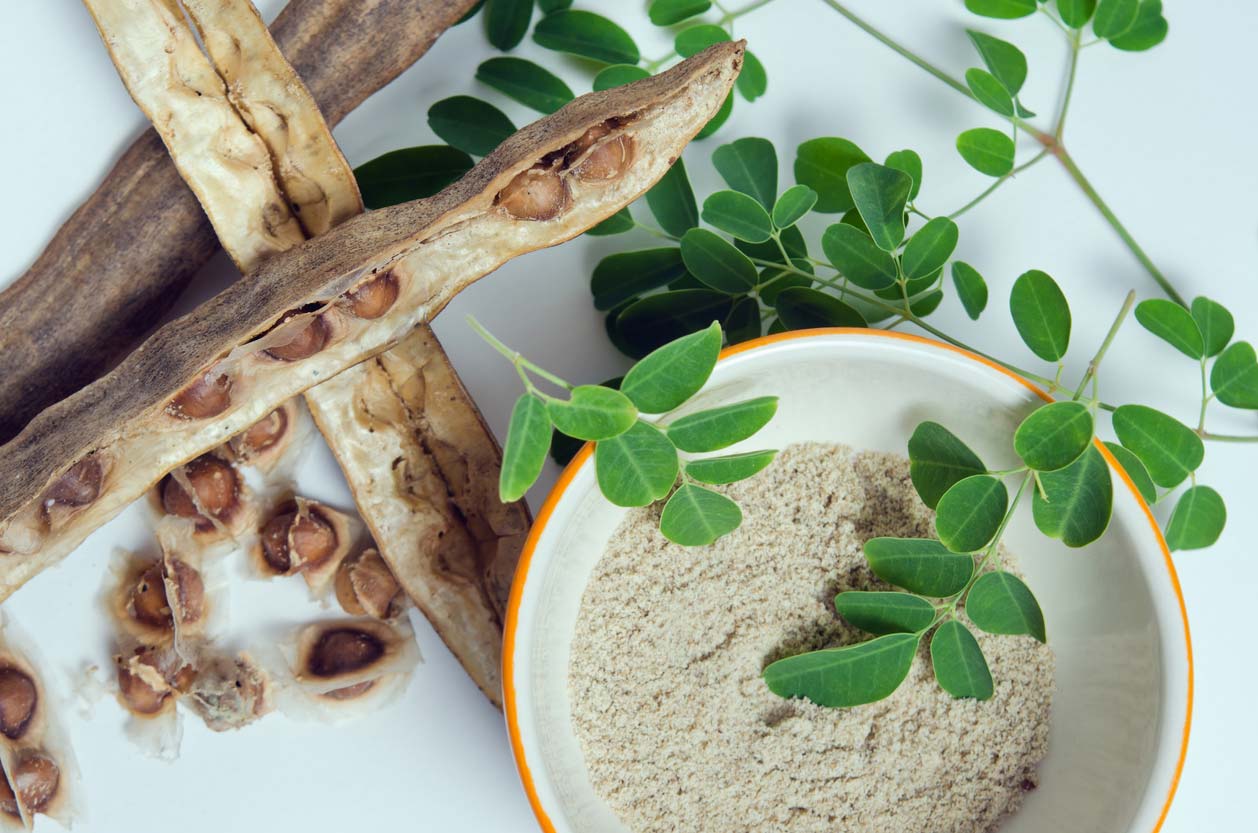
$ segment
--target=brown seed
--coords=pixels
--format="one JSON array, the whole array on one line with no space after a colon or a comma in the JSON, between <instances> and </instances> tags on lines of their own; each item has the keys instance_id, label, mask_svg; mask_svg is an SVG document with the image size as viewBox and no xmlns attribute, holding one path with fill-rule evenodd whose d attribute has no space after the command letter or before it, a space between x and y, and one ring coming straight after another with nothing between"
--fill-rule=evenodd
<instances>
[{"instance_id":1,"label":"brown seed","mask_svg":"<svg viewBox=\"0 0 1258 833\"><path fill-rule=\"evenodd\" d=\"M344 561L338 570L335 582L335 590L338 601L346 612L355 615L368 615L382 619L388 618L397 612L397 602L401 592L397 581L377 550L369 548Z\"/></svg>"},{"instance_id":2,"label":"brown seed","mask_svg":"<svg viewBox=\"0 0 1258 833\"><path fill-rule=\"evenodd\" d=\"M239 482L235 469L226 461L211 455L205 455L185 465L183 471L196 494L197 504L193 501L181 484L172 475L167 475L162 484L162 502L164 510L169 514L181 517L196 517L200 515L197 503L207 512L217 518L221 518L237 502Z\"/></svg>"},{"instance_id":3,"label":"brown seed","mask_svg":"<svg viewBox=\"0 0 1258 833\"><path fill-rule=\"evenodd\" d=\"M155 560L141 572L128 594L128 609L131 615L136 621L149 626L169 630L173 625L171 610L168 602L161 563Z\"/></svg>"},{"instance_id":4,"label":"brown seed","mask_svg":"<svg viewBox=\"0 0 1258 833\"><path fill-rule=\"evenodd\" d=\"M380 659L385 654L385 646L376 635L354 628L334 628L321 633L311 650L307 663L308 672L317 677L332 677L361 670Z\"/></svg>"},{"instance_id":5,"label":"brown seed","mask_svg":"<svg viewBox=\"0 0 1258 833\"><path fill-rule=\"evenodd\" d=\"M349 686L332 690L324 693L323 696L331 699L341 701L354 699L365 694L373 688L378 681L373 679L365 681Z\"/></svg>"},{"instance_id":6,"label":"brown seed","mask_svg":"<svg viewBox=\"0 0 1258 833\"><path fill-rule=\"evenodd\" d=\"M191 420L213 417L225 411L231 403L232 380L226 375L208 371L174 397L167 407L167 413L178 418Z\"/></svg>"},{"instance_id":7,"label":"brown seed","mask_svg":"<svg viewBox=\"0 0 1258 833\"><path fill-rule=\"evenodd\" d=\"M86 457L75 464L50 487L45 494L44 500L45 504L58 504L77 507L92 503L99 496L103 472L100 464L94 457Z\"/></svg>"},{"instance_id":8,"label":"brown seed","mask_svg":"<svg viewBox=\"0 0 1258 833\"><path fill-rule=\"evenodd\" d=\"M278 573L285 574L294 568L294 554L299 565L316 564L331 556L337 545L336 531L314 509L303 513L289 511L275 516L264 527L261 537L264 559Z\"/></svg>"},{"instance_id":9,"label":"brown seed","mask_svg":"<svg viewBox=\"0 0 1258 833\"><path fill-rule=\"evenodd\" d=\"M236 440L236 446L244 457L256 454L272 447L283 438L288 429L288 416L283 408L277 408L261 420L251 426L239 435Z\"/></svg>"},{"instance_id":10,"label":"brown seed","mask_svg":"<svg viewBox=\"0 0 1258 833\"><path fill-rule=\"evenodd\" d=\"M268 356L282 361L291 362L307 358L322 350L327 343L330 335L328 325L322 316L315 316L307 325L288 342L268 348L264 351ZM291 317L287 315L280 323Z\"/></svg>"},{"instance_id":11,"label":"brown seed","mask_svg":"<svg viewBox=\"0 0 1258 833\"><path fill-rule=\"evenodd\" d=\"M204 585L200 572L180 559L172 558L165 573L166 578L175 588L181 624L189 624L199 621L204 615L205 600Z\"/></svg>"},{"instance_id":12,"label":"brown seed","mask_svg":"<svg viewBox=\"0 0 1258 833\"><path fill-rule=\"evenodd\" d=\"M396 301L399 294L399 281L392 271L387 271L345 295L351 312L357 317L370 320L378 318L385 314Z\"/></svg>"},{"instance_id":13,"label":"brown seed","mask_svg":"<svg viewBox=\"0 0 1258 833\"><path fill-rule=\"evenodd\" d=\"M25 756L16 766L13 779L19 799L29 813L39 813L47 809L57 792L60 774L59 768L53 759L43 752L35 751Z\"/></svg>"},{"instance_id":14,"label":"brown seed","mask_svg":"<svg viewBox=\"0 0 1258 833\"><path fill-rule=\"evenodd\" d=\"M127 708L136 714L149 715L158 713L171 695L169 689L158 690L139 675L132 673L125 664L119 662L117 670L118 685Z\"/></svg>"},{"instance_id":15,"label":"brown seed","mask_svg":"<svg viewBox=\"0 0 1258 833\"><path fill-rule=\"evenodd\" d=\"M497 201L508 214L519 219L543 221L553 219L566 208L568 201L567 186L560 174L553 170L534 168L520 173L498 194Z\"/></svg>"},{"instance_id":16,"label":"brown seed","mask_svg":"<svg viewBox=\"0 0 1258 833\"><path fill-rule=\"evenodd\" d=\"M198 670L193 666L189 664L182 666L167 676L168 683L174 687L174 689L182 693L188 692L196 681L198 676Z\"/></svg>"},{"instance_id":17,"label":"brown seed","mask_svg":"<svg viewBox=\"0 0 1258 833\"><path fill-rule=\"evenodd\" d=\"M36 711L38 703L38 692L34 681L25 672L13 667L0 668L0 732L10 739L16 740L24 735Z\"/></svg>"},{"instance_id":18,"label":"brown seed","mask_svg":"<svg viewBox=\"0 0 1258 833\"><path fill-rule=\"evenodd\" d=\"M591 128L571 146L568 155L570 162L575 163L574 174L583 181L604 181L617 178L627 169L632 157L632 138L624 134L599 142L610 133L611 128L605 123ZM586 151L590 151L584 158L577 161Z\"/></svg>"},{"instance_id":19,"label":"brown seed","mask_svg":"<svg viewBox=\"0 0 1258 833\"><path fill-rule=\"evenodd\" d=\"M5 775L0 771L0 812L15 818L21 818L13 788Z\"/></svg>"}]
</instances>

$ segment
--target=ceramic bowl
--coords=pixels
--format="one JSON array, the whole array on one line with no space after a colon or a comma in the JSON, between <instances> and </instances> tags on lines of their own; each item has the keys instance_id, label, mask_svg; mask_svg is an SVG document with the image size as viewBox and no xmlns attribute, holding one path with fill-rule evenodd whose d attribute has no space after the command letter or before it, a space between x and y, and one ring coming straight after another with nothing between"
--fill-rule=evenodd
<instances>
[{"instance_id":1,"label":"ceramic bowl","mask_svg":"<svg viewBox=\"0 0 1258 833\"><path fill-rule=\"evenodd\" d=\"M1188 625L1177 578L1161 534L1145 503L1106 451L1114 476L1114 513L1107 535L1087 548L1073 551L1035 531L1026 500L1006 536L1045 612L1058 669L1048 754L1040 767L1040 784L1001 833L1153 833L1160 828L1173 796L1186 750L1192 698L1192 667ZM783 447L796 441L826 441L903 454L915 425L928 418L963 430L962 437L995 469L1014 465L1009 440L1014 427L1047 396L1020 378L973 354L917 337L876 330L817 330L770 337L726 350L705 390L683 410L698 410L749 397L776 393L781 399L778 415L747 447ZM504 665L505 711L518 769L542 829L550 833L629 833L592 787L571 719L571 694L567 687L569 654L581 597L595 565L626 510L608 504L597 489L589 447L570 464L540 513L517 572L507 619Z\"/></svg>"}]
</instances>

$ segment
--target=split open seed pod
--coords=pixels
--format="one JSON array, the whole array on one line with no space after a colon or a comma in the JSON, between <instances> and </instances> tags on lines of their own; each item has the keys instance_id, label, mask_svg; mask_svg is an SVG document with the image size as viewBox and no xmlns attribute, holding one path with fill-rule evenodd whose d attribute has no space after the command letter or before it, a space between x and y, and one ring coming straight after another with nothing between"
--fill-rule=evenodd
<instances>
[{"instance_id":1,"label":"split open seed pod","mask_svg":"<svg viewBox=\"0 0 1258 833\"><path fill-rule=\"evenodd\" d=\"M308 412L298 397L288 400L253 425L234 437L220 451L239 465L256 469L268 475L280 468L293 464L310 433L310 422Z\"/></svg>"},{"instance_id":2,"label":"split open seed pod","mask_svg":"<svg viewBox=\"0 0 1258 833\"><path fill-rule=\"evenodd\" d=\"M267 515L260 527L257 543L253 547L254 561L259 571L265 576L286 576L300 573L315 597L322 597L332 585L338 568L343 560L354 550L361 533L361 524L353 517L319 502L300 497L293 497L279 502Z\"/></svg>"},{"instance_id":3,"label":"split open seed pod","mask_svg":"<svg viewBox=\"0 0 1258 833\"><path fill-rule=\"evenodd\" d=\"M367 547L347 557L338 568L334 584L336 597L343 610L353 616L368 616L378 619L392 619L400 615L405 608L405 596L397 579L375 547Z\"/></svg>"},{"instance_id":4,"label":"split open seed pod","mask_svg":"<svg viewBox=\"0 0 1258 833\"><path fill-rule=\"evenodd\" d=\"M209 452L171 471L160 480L152 493L154 506L160 517L188 519L194 523L196 536L207 541L236 537L251 526L256 514L253 498L241 472L228 457L215 452Z\"/></svg>"}]
</instances>

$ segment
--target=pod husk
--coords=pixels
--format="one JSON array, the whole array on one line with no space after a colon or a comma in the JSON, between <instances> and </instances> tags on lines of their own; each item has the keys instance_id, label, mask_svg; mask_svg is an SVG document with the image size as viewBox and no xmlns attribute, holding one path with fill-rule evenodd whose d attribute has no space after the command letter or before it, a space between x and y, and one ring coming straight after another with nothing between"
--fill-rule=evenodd
<instances>
[{"instance_id":1,"label":"pod husk","mask_svg":"<svg viewBox=\"0 0 1258 833\"><path fill-rule=\"evenodd\" d=\"M96 190L63 225L31 267L0 293L0 351L6 372L0 375L0 444L14 438L32 417L103 375L151 333L201 267L220 248L217 238L191 190L184 184L156 131L148 130L126 150ZM329 125L333 125L423 55L440 34L464 15L476 0L290 0L271 24L274 40L306 85Z\"/></svg>"},{"instance_id":2,"label":"pod husk","mask_svg":"<svg viewBox=\"0 0 1258 833\"><path fill-rule=\"evenodd\" d=\"M523 501L504 505L497 496L501 456L492 434L459 381L429 328L423 325L394 348L352 368L306 393L311 412L347 476L360 512L395 577L490 701L501 706L501 641L506 598L530 520Z\"/></svg>"},{"instance_id":3,"label":"pod husk","mask_svg":"<svg viewBox=\"0 0 1258 833\"><path fill-rule=\"evenodd\" d=\"M723 101L741 65L742 43L720 43L658 76L583 97L515 134L459 181L434 197L359 216L322 236L266 260L250 280L238 282L194 312L165 326L109 375L38 416L17 439L0 449L0 466L12 474L0 486L0 546L16 554L0 567L0 593L6 596L35 573L67 554L92 530L117 513L169 469L236 434L293 395L394 344L414 326L434 316L459 289L516 255L567 240L624 206L655 182ZM618 118L638 147L630 167L619 180L571 184L571 205L552 220L517 220L495 205L498 194L526 169L553 159L591 128ZM112 489L60 527L44 531L34 526L41 494L89 451L109 455L116 463ZM256 350L268 331L294 310L301 316L332 315L344 326L343 336L303 362L276 362ZM211 369L232 378L231 404L215 417L183 421L165 411L175 394ZM382 316L368 321L352 318L336 305L339 297L383 273L391 273L401 284L397 302Z\"/></svg>"}]
</instances>

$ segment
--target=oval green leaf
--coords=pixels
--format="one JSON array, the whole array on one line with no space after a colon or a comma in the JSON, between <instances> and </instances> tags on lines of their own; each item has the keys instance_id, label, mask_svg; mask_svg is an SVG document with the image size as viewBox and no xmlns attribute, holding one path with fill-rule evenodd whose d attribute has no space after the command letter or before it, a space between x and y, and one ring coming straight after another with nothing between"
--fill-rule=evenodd
<instances>
[{"instance_id":1,"label":"oval green leaf","mask_svg":"<svg viewBox=\"0 0 1258 833\"><path fill-rule=\"evenodd\" d=\"M671 26L690 18L704 13L711 8L711 0L652 0L648 8L648 16L653 24L664 27Z\"/></svg>"},{"instance_id":2,"label":"oval green leaf","mask_svg":"<svg viewBox=\"0 0 1258 833\"><path fill-rule=\"evenodd\" d=\"M1234 333L1234 319L1230 312L1220 304L1202 295L1193 300L1190 312L1202 335L1206 354L1209 358L1218 354L1228 345Z\"/></svg>"},{"instance_id":3,"label":"oval green leaf","mask_svg":"<svg viewBox=\"0 0 1258 833\"><path fill-rule=\"evenodd\" d=\"M901 592L866 591L844 591L835 597L835 609L848 623L867 632L877 635L896 633L917 633L929 627L934 620L935 612L934 606L925 598Z\"/></svg>"},{"instance_id":4,"label":"oval green leaf","mask_svg":"<svg viewBox=\"0 0 1258 833\"><path fill-rule=\"evenodd\" d=\"M1071 316L1068 302L1056 282L1047 274L1038 270L1031 270L1022 274L1014 283L1010 297L1010 310L1016 327L1023 340L1033 353L1045 361L1056 362L1064 356L1068 348L1071 330Z\"/></svg>"},{"instance_id":5,"label":"oval green leaf","mask_svg":"<svg viewBox=\"0 0 1258 833\"><path fill-rule=\"evenodd\" d=\"M779 229L784 229L793 226L813 208L817 201L817 193L806 185L794 185L785 191L773 205L771 217L774 226Z\"/></svg>"},{"instance_id":6,"label":"oval green leaf","mask_svg":"<svg viewBox=\"0 0 1258 833\"><path fill-rule=\"evenodd\" d=\"M690 57L717 43L725 42L730 40L730 36L722 27L710 24L699 24L685 29L676 36L674 46L677 54L683 58Z\"/></svg>"},{"instance_id":7,"label":"oval green leaf","mask_svg":"<svg viewBox=\"0 0 1258 833\"><path fill-rule=\"evenodd\" d=\"M1070 401L1048 403L1038 408L1024 419L1014 433L1014 449L1030 469L1041 471L1052 471L1063 468L1078 459L1089 447L1093 436L1093 419L1090 410L1082 403Z\"/></svg>"},{"instance_id":8,"label":"oval green leaf","mask_svg":"<svg viewBox=\"0 0 1258 833\"><path fill-rule=\"evenodd\" d=\"M922 160L918 154L911 150L906 149L892 152L888 155L884 164L888 167L898 170L909 176L913 181L909 196L910 201L915 200L920 192L923 174Z\"/></svg>"},{"instance_id":9,"label":"oval green leaf","mask_svg":"<svg viewBox=\"0 0 1258 833\"><path fill-rule=\"evenodd\" d=\"M687 483L680 486L665 505L660 517L660 531L668 540L683 546L706 546L737 528L741 524L742 514L738 505L727 497L709 489Z\"/></svg>"},{"instance_id":10,"label":"oval green leaf","mask_svg":"<svg viewBox=\"0 0 1258 833\"><path fill-rule=\"evenodd\" d=\"M1036 0L965 0L965 7L973 13L985 17L1001 19L1014 19L1028 16L1034 13L1037 7Z\"/></svg>"},{"instance_id":11,"label":"oval green leaf","mask_svg":"<svg viewBox=\"0 0 1258 833\"><path fill-rule=\"evenodd\" d=\"M910 306L910 311L916 316L920 318L924 318L928 316L936 310L942 301L944 296L941 290L936 289L926 294L911 301Z\"/></svg>"},{"instance_id":12,"label":"oval green leaf","mask_svg":"<svg viewBox=\"0 0 1258 833\"><path fill-rule=\"evenodd\" d=\"M973 634L958 620L952 619L943 623L932 636L930 647L933 671L942 688L956 698L990 699L994 692L994 683L984 656Z\"/></svg>"},{"instance_id":13,"label":"oval green leaf","mask_svg":"<svg viewBox=\"0 0 1258 833\"><path fill-rule=\"evenodd\" d=\"M1232 344L1216 359L1210 373L1210 383L1213 393L1220 402L1231 407L1254 410L1258 408L1258 361L1255 356L1255 349L1247 342L1241 341Z\"/></svg>"},{"instance_id":14,"label":"oval green leaf","mask_svg":"<svg viewBox=\"0 0 1258 833\"><path fill-rule=\"evenodd\" d=\"M683 261L688 271L704 284L715 290L733 295L741 294L753 289L758 279L758 273L749 258L725 239L707 229L695 228L687 231L681 240L680 249Z\"/></svg>"},{"instance_id":15,"label":"oval green leaf","mask_svg":"<svg viewBox=\"0 0 1258 833\"><path fill-rule=\"evenodd\" d=\"M674 485L679 471L679 463L676 450L666 436L657 428L639 420L623 433L596 444L594 455L597 481L601 492L614 505L625 507L638 507L648 505L667 496Z\"/></svg>"},{"instance_id":16,"label":"oval green leaf","mask_svg":"<svg viewBox=\"0 0 1258 833\"><path fill-rule=\"evenodd\" d=\"M735 82L737 91L750 103L767 93L767 73L763 64L752 51L745 51L743 57L743 66Z\"/></svg>"},{"instance_id":17,"label":"oval green leaf","mask_svg":"<svg viewBox=\"0 0 1258 833\"><path fill-rule=\"evenodd\" d=\"M1091 447L1073 463L1063 469L1039 474L1041 489L1034 490L1032 501L1033 518L1037 526L1046 536L1059 539L1069 547L1081 547L1099 538L1107 528L1112 512L1112 482L1109 469L1103 456L1095 446Z\"/></svg>"},{"instance_id":18,"label":"oval green leaf","mask_svg":"<svg viewBox=\"0 0 1258 833\"><path fill-rule=\"evenodd\" d=\"M1143 405L1123 405L1115 411L1112 418L1113 427L1122 445L1134 452L1145 465L1153 482L1165 488L1172 488L1185 480L1203 462L1204 446L1200 437L1190 428L1164 413Z\"/></svg>"},{"instance_id":19,"label":"oval green leaf","mask_svg":"<svg viewBox=\"0 0 1258 833\"><path fill-rule=\"evenodd\" d=\"M855 207L846 178L847 171L853 166L870 161L869 157L853 143L845 139L832 137L825 137L809 140L799 145L794 166L795 182L809 186L819 195L815 210L822 213L842 213Z\"/></svg>"},{"instance_id":20,"label":"oval green leaf","mask_svg":"<svg viewBox=\"0 0 1258 833\"><path fill-rule=\"evenodd\" d=\"M533 0L487 0L484 17L487 40L498 49L505 51L512 49L520 43L527 32L533 10Z\"/></svg>"},{"instance_id":21,"label":"oval green leaf","mask_svg":"<svg viewBox=\"0 0 1258 833\"><path fill-rule=\"evenodd\" d=\"M738 299L735 303L723 325L727 342L731 345L737 344L762 336L760 304L755 298L748 296Z\"/></svg>"},{"instance_id":22,"label":"oval green leaf","mask_svg":"<svg viewBox=\"0 0 1258 833\"><path fill-rule=\"evenodd\" d=\"M992 128L973 128L962 133L957 137L956 146L961 156L971 167L988 176L999 177L1009 174L1014 167L1015 146L1010 136Z\"/></svg>"},{"instance_id":23,"label":"oval green leaf","mask_svg":"<svg viewBox=\"0 0 1258 833\"><path fill-rule=\"evenodd\" d=\"M778 398L774 396L765 396L701 411L679 418L667 426L667 434L679 450L694 453L702 453L720 450L752 436L771 420L777 410Z\"/></svg>"},{"instance_id":24,"label":"oval green leaf","mask_svg":"<svg viewBox=\"0 0 1258 833\"><path fill-rule=\"evenodd\" d=\"M1044 616L1036 598L1023 581L1013 574L1001 570L982 574L975 582L966 596L965 613L978 628L989 633L1004 635L1030 635L1042 643L1046 643L1046 632Z\"/></svg>"},{"instance_id":25,"label":"oval green leaf","mask_svg":"<svg viewBox=\"0 0 1258 833\"><path fill-rule=\"evenodd\" d=\"M591 289L596 310L609 310L644 293L666 285L682 277L687 272L678 247L666 247L653 249L616 253L603 258L596 266L591 277Z\"/></svg>"},{"instance_id":26,"label":"oval green leaf","mask_svg":"<svg viewBox=\"0 0 1258 833\"><path fill-rule=\"evenodd\" d=\"M1151 506L1158 501L1157 490L1143 462L1130 450L1118 444L1110 442L1103 443L1124 471L1144 501Z\"/></svg>"},{"instance_id":27,"label":"oval green leaf","mask_svg":"<svg viewBox=\"0 0 1258 833\"><path fill-rule=\"evenodd\" d=\"M780 290L776 295L774 308L783 324L789 329L796 330L829 327L867 327L865 320L857 310L835 296L812 288L799 287Z\"/></svg>"},{"instance_id":28,"label":"oval green leaf","mask_svg":"<svg viewBox=\"0 0 1258 833\"><path fill-rule=\"evenodd\" d=\"M872 290L884 289L894 285L898 275L896 264L892 255L877 246L865 232L847 223L834 223L825 230L822 237L822 248L829 261L850 281L861 288Z\"/></svg>"},{"instance_id":29,"label":"oval green leaf","mask_svg":"<svg viewBox=\"0 0 1258 833\"><path fill-rule=\"evenodd\" d=\"M1112 40L1122 35L1130 29L1136 21L1141 0L1100 0L1097 7L1093 21L1093 31L1098 37Z\"/></svg>"},{"instance_id":30,"label":"oval green leaf","mask_svg":"<svg viewBox=\"0 0 1258 833\"><path fill-rule=\"evenodd\" d=\"M647 296L628 305L614 318L614 329L627 355L641 358L653 350L681 337L705 328L713 321L723 321L729 316L734 302L732 296L707 289L678 289Z\"/></svg>"},{"instance_id":31,"label":"oval green leaf","mask_svg":"<svg viewBox=\"0 0 1258 833\"><path fill-rule=\"evenodd\" d=\"M1124 51L1145 51L1161 43L1168 34L1169 26L1162 13L1162 0L1142 0L1139 7L1136 20L1129 29L1120 36L1109 39L1111 46Z\"/></svg>"},{"instance_id":32,"label":"oval green leaf","mask_svg":"<svg viewBox=\"0 0 1258 833\"><path fill-rule=\"evenodd\" d=\"M651 211L663 230L674 237L682 237L688 230L698 226L699 215L693 190L689 182L683 160L679 157L664 175L646 194L646 200Z\"/></svg>"},{"instance_id":33,"label":"oval green leaf","mask_svg":"<svg viewBox=\"0 0 1258 833\"><path fill-rule=\"evenodd\" d=\"M533 39L540 45L548 49L567 53L609 64L636 64L640 59L640 52L635 42L622 28L603 16L587 11L567 9L554 12L541 19L534 28Z\"/></svg>"},{"instance_id":34,"label":"oval green leaf","mask_svg":"<svg viewBox=\"0 0 1258 833\"><path fill-rule=\"evenodd\" d=\"M968 35L988 70L994 76L1002 83L1011 95L1016 96L1024 84L1027 74L1027 59L1019 48L1008 42L990 35L973 30L967 30Z\"/></svg>"},{"instance_id":35,"label":"oval green leaf","mask_svg":"<svg viewBox=\"0 0 1258 833\"><path fill-rule=\"evenodd\" d=\"M635 222L630 213L628 206L626 206L604 220L587 230L585 234L592 236L610 236L625 233L632 230L635 226Z\"/></svg>"},{"instance_id":36,"label":"oval green leaf","mask_svg":"<svg viewBox=\"0 0 1258 833\"><path fill-rule=\"evenodd\" d=\"M939 500L936 509L935 528L941 542L955 553L969 553L981 550L991 542L998 530L1008 508L1008 494L1005 485L997 478L985 474L970 476L958 482L948 489Z\"/></svg>"},{"instance_id":37,"label":"oval green leaf","mask_svg":"<svg viewBox=\"0 0 1258 833\"><path fill-rule=\"evenodd\" d=\"M778 162L775 148L769 140L756 137L745 137L719 147L712 154L713 165L729 187L754 199L767 210L773 206L777 192Z\"/></svg>"},{"instance_id":38,"label":"oval green leaf","mask_svg":"<svg viewBox=\"0 0 1258 833\"><path fill-rule=\"evenodd\" d=\"M1097 0L1056 0L1057 9L1062 21L1070 28L1079 29L1086 25L1096 10Z\"/></svg>"},{"instance_id":39,"label":"oval green leaf","mask_svg":"<svg viewBox=\"0 0 1258 833\"><path fill-rule=\"evenodd\" d=\"M864 552L870 567L877 576L887 582L922 596L949 597L963 590L973 574L974 560L970 555L951 552L937 540L914 538L872 538L865 543Z\"/></svg>"},{"instance_id":40,"label":"oval green leaf","mask_svg":"<svg viewBox=\"0 0 1258 833\"><path fill-rule=\"evenodd\" d=\"M500 143L515 132L515 127L506 115L489 103L469 96L455 96L436 102L428 111L428 123L432 130L442 139L454 147L476 156L485 156L492 152Z\"/></svg>"},{"instance_id":41,"label":"oval green leaf","mask_svg":"<svg viewBox=\"0 0 1258 833\"><path fill-rule=\"evenodd\" d=\"M952 265L951 272L954 286L958 296L968 316L973 320L977 320L985 309L988 299L988 286L979 272L967 263L960 261L955 261Z\"/></svg>"},{"instance_id":42,"label":"oval green leaf","mask_svg":"<svg viewBox=\"0 0 1258 833\"><path fill-rule=\"evenodd\" d=\"M601 91L625 85L648 77L652 74L642 67L626 64L615 64L606 67L599 71L592 81L592 90Z\"/></svg>"},{"instance_id":43,"label":"oval green leaf","mask_svg":"<svg viewBox=\"0 0 1258 833\"><path fill-rule=\"evenodd\" d=\"M464 175L474 165L471 157L463 151L444 145L430 145L392 151L365 163L353 171L367 209L378 209L434 195Z\"/></svg>"},{"instance_id":44,"label":"oval green leaf","mask_svg":"<svg viewBox=\"0 0 1258 833\"><path fill-rule=\"evenodd\" d=\"M1199 327L1189 310L1178 304L1164 299L1149 299L1137 304L1134 313L1137 321L1147 330L1165 341L1190 358L1199 359L1204 356L1204 339Z\"/></svg>"},{"instance_id":45,"label":"oval green leaf","mask_svg":"<svg viewBox=\"0 0 1258 833\"><path fill-rule=\"evenodd\" d=\"M1218 540L1226 523L1226 507L1220 494L1209 486L1197 485L1185 491L1174 508L1166 531L1166 543L1171 550L1189 550L1210 547Z\"/></svg>"},{"instance_id":46,"label":"oval green leaf","mask_svg":"<svg viewBox=\"0 0 1258 833\"><path fill-rule=\"evenodd\" d=\"M710 225L739 239L754 243L764 242L770 239L774 230L772 220L763 206L753 198L737 191L726 190L713 193L705 200L701 214L702 219Z\"/></svg>"},{"instance_id":47,"label":"oval green leaf","mask_svg":"<svg viewBox=\"0 0 1258 833\"><path fill-rule=\"evenodd\" d=\"M756 474L771 464L777 454L777 450L764 450L689 461L685 466L686 473L693 479L706 484L727 484L743 480Z\"/></svg>"},{"instance_id":48,"label":"oval green leaf","mask_svg":"<svg viewBox=\"0 0 1258 833\"><path fill-rule=\"evenodd\" d=\"M941 497L955 484L971 476L986 473L986 467L980 458L963 442L940 424L928 421L919 424L908 442L911 480L920 497L929 508L935 509Z\"/></svg>"},{"instance_id":49,"label":"oval green leaf","mask_svg":"<svg viewBox=\"0 0 1258 833\"><path fill-rule=\"evenodd\" d=\"M499 483L500 498L504 502L512 502L521 499L541 473L551 441L551 424L545 404L538 397L527 393L519 397L513 408L509 423L506 442L504 446Z\"/></svg>"},{"instance_id":50,"label":"oval green leaf","mask_svg":"<svg viewBox=\"0 0 1258 833\"><path fill-rule=\"evenodd\" d=\"M556 429L574 438L591 441L606 440L623 433L636 423L638 413L633 403L624 393L607 387L592 385L583 385L573 389L568 400L550 399L546 404L548 416Z\"/></svg>"},{"instance_id":51,"label":"oval green leaf","mask_svg":"<svg viewBox=\"0 0 1258 833\"><path fill-rule=\"evenodd\" d=\"M632 367L624 377L620 389L641 412L651 414L665 413L678 407L700 390L707 381L715 366L722 344L722 331L719 323L713 322L708 328L678 339L655 350Z\"/></svg>"},{"instance_id":52,"label":"oval green leaf","mask_svg":"<svg viewBox=\"0 0 1258 833\"><path fill-rule=\"evenodd\" d=\"M494 57L483 62L477 67L476 79L520 103L542 113L553 113L575 98L572 90L562 79L534 62L514 57Z\"/></svg>"},{"instance_id":53,"label":"oval green leaf","mask_svg":"<svg viewBox=\"0 0 1258 833\"><path fill-rule=\"evenodd\" d=\"M905 229L904 219L906 202L913 183L911 177L901 171L869 162L852 166L847 172L847 181L855 206L875 243L886 252L894 251L904 239Z\"/></svg>"},{"instance_id":54,"label":"oval green leaf","mask_svg":"<svg viewBox=\"0 0 1258 833\"><path fill-rule=\"evenodd\" d=\"M991 73L985 70L977 68L970 68L965 71L965 81L975 99L980 103L1002 116L1011 117L1015 114L1014 99L1004 84Z\"/></svg>"},{"instance_id":55,"label":"oval green leaf","mask_svg":"<svg viewBox=\"0 0 1258 833\"><path fill-rule=\"evenodd\" d=\"M948 217L935 217L922 226L909 240L901 257L901 265L906 279L921 278L939 271L951 256L957 244L959 233L957 225Z\"/></svg>"},{"instance_id":56,"label":"oval green leaf","mask_svg":"<svg viewBox=\"0 0 1258 833\"><path fill-rule=\"evenodd\" d=\"M824 707L852 707L882 700L894 692L908 675L920 641L916 634L898 633L883 636L855 645L811 652L779 660L766 667L762 676L769 690L784 698L802 697Z\"/></svg>"}]
</instances>

